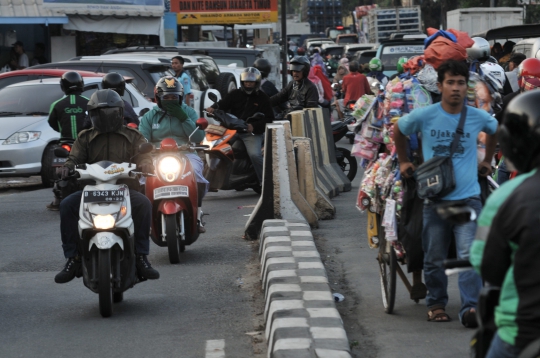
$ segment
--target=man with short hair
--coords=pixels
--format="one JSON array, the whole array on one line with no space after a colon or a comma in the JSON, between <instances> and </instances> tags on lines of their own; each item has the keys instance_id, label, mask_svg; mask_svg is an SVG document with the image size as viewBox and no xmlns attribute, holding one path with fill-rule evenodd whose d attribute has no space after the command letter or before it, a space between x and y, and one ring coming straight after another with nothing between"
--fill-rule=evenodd
<instances>
[{"instance_id":1,"label":"man with short hair","mask_svg":"<svg viewBox=\"0 0 540 358\"><path fill-rule=\"evenodd\" d=\"M521 53L513 53L508 63L508 72L505 73L507 80L505 83L503 90L503 94L506 95L519 90L518 77L518 68L521 63L526 59L525 55Z\"/></svg>"},{"instance_id":2,"label":"man with short hair","mask_svg":"<svg viewBox=\"0 0 540 358\"><path fill-rule=\"evenodd\" d=\"M22 42L20 41L16 41L16 42L12 44L13 50L16 55L16 59L14 58L13 57L10 64L13 69L20 70L28 67L29 65L29 60L24 50L24 46Z\"/></svg>"},{"instance_id":3,"label":"man with short hair","mask_svg":"<svg viewBox=\"0 0 540 358\"><path fill-rule=\"evenodd\" d=\"M172 68L175 73L175 76L178 80L183 86L184 90L184 103L190 107L191 95L191 80L187 72L185 72L183 67L184 63L184 60L182 56L177 55L172 58L171 63Z\"/></svg>"},{"instance_id":4,"label":"man with short hair","mask_svg":"<svg viewBox=\"0 0 540 358\"><path fill-rule=\"evenodd\" d=\"M366 76L358 72L359 68L359 65L357 61L352 61L349 65L350 73L343 77L342 88L344 94L344 99L338 99L336 109L337 109L339 118L343 118L343 113L345 109L345 106L351 102L355 102L361 97L366 94L372 94L369 83Z\"/></svg>"},{"instance_id":5,"label":"man with short hair","mask_svg":"<svg viewBox=\"0 0 540 358\"><path fill-rule=\"evenodd\" d=\"M466 119L457 149L451 158L455 174L455 189L440 200L424 200L422 243L424 253L424 269L425 283L429 292L426 298L428 310L428 322L447 322L451 320L445 310L448 300L447 286L448 280L443 267L443 262L448 256L452 235L455 239L457 258L468 260L470 248L476 232L476 221L458 225L450 224L439 217L436 211L437 204L446 203L450 201L462 201L479 213L482 207L478 177L479 171L484 177L491 174L491 160L495 151L496 139L497 121L485 111L469 106L463 108L468 86L469 70L465 63L453 60L447 60L438 69L438 88L441 93L441 102L425 107L416 109L409 114L400 118L394 127L394 138L400 166L401 175L407 178L411 176L409 172L416 169L407 156L407 135L421 132L423 157L427 161L437 155L449 155L451 144L456 133L462 110L465 110ZM466 327L477 327L475 313L482 282L478 274L472 271L460 272L458 282L461 298L460 321ZM477 163L477 136L482 131L486 133L486 152L483 162Z\"/></svg>"}]
</instances>

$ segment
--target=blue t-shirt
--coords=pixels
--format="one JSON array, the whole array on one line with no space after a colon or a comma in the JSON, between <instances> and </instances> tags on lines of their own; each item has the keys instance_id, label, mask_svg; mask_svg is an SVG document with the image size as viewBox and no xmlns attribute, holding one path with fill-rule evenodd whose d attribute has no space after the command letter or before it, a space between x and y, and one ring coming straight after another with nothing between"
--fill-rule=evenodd
<instances>
[{"instance_id":1,"label":"blue t-shirt","mask_svg":"<svg viewBox=\"0 0 540 358\"><path fill-rule=\"evenodd\" d=\"M191 80L188 74L184 71L183 71L181 75L177 78L179 82L183 85L184 91L184 102L185 104L186 95L191 94Z\"/></svg>"},{"instance_id":2,"label":"blue t-shirt","mask_svg":"<svg viewBox=\"0 0 540 358\"><path fill-rule=\"evenodd\" d=\"M456 187L454 191L442 199L447 200L459 200L479 195L480 191L477 174L478 169L477 152L477 136L482 131L490 135L495 134L497 127L496 119L484 111L467 105L467 115L462 136L453 157L454 172L456 179ZM409 114L399 119L398 124L401 134L408 135L420 132L422 137L422 148L425 162L435 156L449 156L450 148L461 114L448 114L439 103L422 108L416 109Z\"/></svg>"}]
</instances>

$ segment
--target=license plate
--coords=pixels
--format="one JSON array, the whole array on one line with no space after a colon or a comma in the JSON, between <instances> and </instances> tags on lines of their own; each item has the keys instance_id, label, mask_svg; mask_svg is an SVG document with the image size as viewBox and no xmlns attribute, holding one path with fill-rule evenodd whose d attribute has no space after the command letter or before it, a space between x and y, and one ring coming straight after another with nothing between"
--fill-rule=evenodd
<instances>
[{"instance_id":1,"label":"license plate","mask_svg":"<svg viewBox=\"0 0 540 358\"><path fill-rule=\"evenodd\" d=\"M99 191L84 191L84 202L118 202L124 200L125 190L103 190Z\"/></svg>"},{"instance_id":2,"label":"license plate","mask_svg":"<svg viewBox=\"0 0 540 358\"><path fill-rule=\"evenodd\" d=\"M154 189L154 200L160 199L180 197L188 197L189 195L189 191L187 186L179 185L173 185L175 186L170 186L162 187Z\"/></svg>"},{"instance_id":3,"label":"license plate","mask_svg":"<svg viewBox=\"0 0 540 358\"><path fill-rule=\"evenodd\" d=\"M52 162L52 167L60 167L64 165L67 160L67 158L54 158Z\"/></svg>"}]
</instances>

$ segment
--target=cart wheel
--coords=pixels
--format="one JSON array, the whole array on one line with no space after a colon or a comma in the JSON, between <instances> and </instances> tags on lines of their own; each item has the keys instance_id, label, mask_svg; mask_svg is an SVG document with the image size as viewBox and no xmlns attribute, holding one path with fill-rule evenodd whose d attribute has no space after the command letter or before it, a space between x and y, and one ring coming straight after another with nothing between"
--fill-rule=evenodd
<instances>
[{"instance_id":1,"label":"cart wheel","mask_svg":"<svg viewBox=\"0 0 540 358\"><path fill-rule=\"evenodd\" d=\"M379 225L379 239L380 239L378 260L380 269L381 283L382 299L384 308L386 313L391 314L393 313L396 291L396 274L397 260L395 252L391 244L385 238L384 228ZM380 222L380 216L378 216L379 224Z\"/></svg>"}]
</instances>

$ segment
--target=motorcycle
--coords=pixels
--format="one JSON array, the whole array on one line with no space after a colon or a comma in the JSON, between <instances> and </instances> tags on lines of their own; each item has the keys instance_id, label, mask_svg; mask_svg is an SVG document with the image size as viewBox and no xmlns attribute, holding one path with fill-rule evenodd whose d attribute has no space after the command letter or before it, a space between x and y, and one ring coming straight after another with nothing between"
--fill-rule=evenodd
<instances>
[{"instance_id":1,"label":"motorcycle","mask_svg":"<svg viewBox=\"0 0 540 358\"><path fill-rule=\"evenodd\" d=\"M78 227L81 239L79 243L79 249L82 259L82 273L77 274L78 278L82 274L84 285L92 291L99 294L99 307L102 317L111 317L113 310L113 304L123 300L123 292L146 279L137 274L135 263L134 234L134 225L131 214L130 193L126 184L116 184L118 179L133 178L136 174L133 163L115 163L108 161L101 161L93 164L78 164L75 169L76 173L73 177L83 180L94 180L96 185L85 185L81 198ZM65 148L56 148L55 155L62 158L67 158L69 154ZM152 149L152 145L146 143L141 146L140 153L149 153Z\"/></svg>"},{"instance_id":2,"label":"motorcycle","mask_svg":"<svg viewBox=\"0 0 540 358\"><path fill-rule=\"evenodd\" d=\"M255 116L244 121L219 109L215 109L212 115L214 119L218 121L221 125L209 125L206 131L206 136L202 143L209 148L205 150L206 158L206 163L204 171L205 178L210 182L210 191L225 190L231 190L242 191L248 188L252 188L257 194L261 193L262 189L254 168L243 141L238 138L237 132L247 132L247 125L250 120L259 118L265 115L256 112ZM217 98L214 94L209 94L209 98L217 103Z\"/></svg>"},{"instance_id":3,"label":"motorcycle","mask_svg":"<svg viewBox=\"0 0 540 358\"><path fill-rule=\"evenodd\" d=\"M199 147L191 143L179 146L173 138L167 138L162 140L154 158L154 164L157 175L147 177L145 188L145 194L152 203L152 210L151 239L158 246L168 248L169 263L176 264L180 262L180 253L185 251L185 246L190 245L197 240L199 235L198 224L198 192L195 174L190 162L183 152L206 149L206 147ZM203 118L199 118L196 123L197 127L190 137L199 129L205 129L209 123Z\"/></svg>"},{"instance_id":4,"label":"motorcycle","mask_svg":"<svg viewBox=\"0 0 540 358\"><path fill-rule=\"evenodd\" d=\"M337 162L350 181L352 182L355 177L357 173L358 167L357 161L355 157L351 155L351 152L347 149L341 147L337 147L336 143L347 134L348 130L348 126L355 120L353 117L348 117L343 121L335 121L331 123L332 132L334 141L334 144Z\"/></svg>"}]
</instances>

